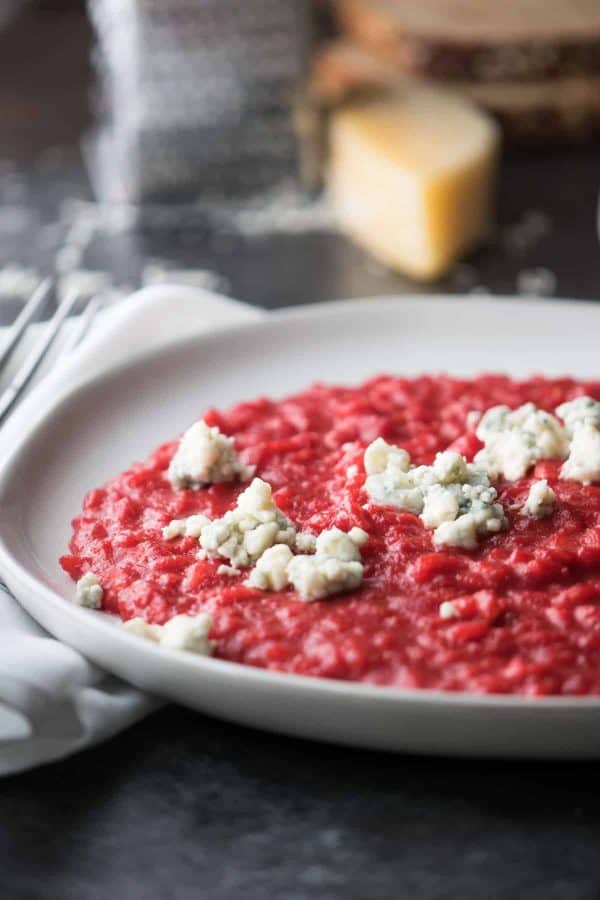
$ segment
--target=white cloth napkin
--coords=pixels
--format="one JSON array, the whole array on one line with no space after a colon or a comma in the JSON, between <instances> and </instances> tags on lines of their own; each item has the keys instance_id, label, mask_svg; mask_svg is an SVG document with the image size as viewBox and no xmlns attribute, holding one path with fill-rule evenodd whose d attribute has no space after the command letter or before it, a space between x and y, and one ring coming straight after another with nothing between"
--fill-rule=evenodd
<instances>
[{"instance_id":1,"label":"white cloth napkin","mask_svg":"<svg viewBox=\"0 0 600 900\"><path fill-rule=\"evenodd\" d=\"M89 662L78 652L54 639L44 632L4 589L0 588L0 775L7 775L64 757L107 738L134 723L159 705L160 701L107 674ZM220 296L191 288L161 285L143 290L104 314L102 320L86 340L65 359L60 361L31 392L0 432L0 456L14 438L36 420L36 414L59 392L152 346L164 346L180 338L264 315L260 311Z\"/></svg>"}]
</instances>

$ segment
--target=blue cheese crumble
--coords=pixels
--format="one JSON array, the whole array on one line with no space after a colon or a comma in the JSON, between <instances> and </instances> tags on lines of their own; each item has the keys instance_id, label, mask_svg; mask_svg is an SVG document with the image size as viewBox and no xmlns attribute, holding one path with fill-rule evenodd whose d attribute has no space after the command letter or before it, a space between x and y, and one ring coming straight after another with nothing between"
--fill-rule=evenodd
<instances>
[{"instance_id":1,"label":"blue cheese crumble","mask_svg":"<svg viewBox=\"0 0 600 900\"><path fill-rule=\"evenodd\" d=\"M290 562L287 569L289 580L297 592L301 600L309 602L324 598L330 595L355 589L363 582L363 566L361 562L355 561L344 561L332 556L320 554L295 556Z\"/></svg>"},{"instance_id":2,"label":"blue cheese crumble","mask_svg":"<svg viewBox=\"0 0 600 900\"><path fill-rule=\"evenodd\" d=\"M173 487L198 489L209 484L232 481L238 479L245 481L254 475L254 467L244 465L238 458L235 451L233 439L221 433L217 426L210 427L201 419L192 425L181 437L177 451L173 457L168 470L168 477Z\"/></svg>"},{"instance_id":3,"label":"blue cheese crumble","mask_svg":"<svg viewBox=\"0 0 600 900\"><path fill-rule=\"evenodd\" d=\"M547 479L536 481L531 485L526 501L522 509L522 513L531 517L538 518L542 518L552 514L557 500L555 492L548 484Z\"/></svg>"},{"instance_id":4,"label":"blue cheese crumble","mask_svg":"<svg viewBox=\"0 0 600 900\"><path fill-rule=\"evenodd\" d=\"M278 544L267 549L257 561L255 566L245 583L249 587L264 590L279 591L284 589L289 585L288 566L293 558L293 552L287 544Z\"/></svg>"},{"instance_id":5,"label":"blue cheese crumble","mask_svg":"<svg viewBox=\"0 0 600 900\"><path fill-rule=\"evenodd\" d=\"M559 406L556 411L565 423L565 429L570 438L569 455L561 470L561 478L573 480L586 484L600 481L600 403L590 397L582 396Z\"/></svg>"},{"instance_id":6,"label":"blue cheese crumble","mask_svg":"<svg viewBox=\"0 0 600 900\"><path fill-rule=\"evenodd\" d=\"M137 617L122 623L125 630L132 634L154 642L169 649L191 652L200 655L212 655L215 643L207 638L213 623L212 617L207 613L201 613L195 616L190 616L182 614L174 617L162 626L149 624L144 619Z\"/></svg>"},{"instance_id":7,"label":"blue cheese crumble","mask_svg":"<svg viewBox=\"0 0 600 900\"><path fill-rule=\"evenodd\" d=\"M440 618L445 619L459 618L459 613L456 607L452 601L443 601L439 607L439 614Z\"/></svg>"},{"instance_id":8,"label":"blue cheese crumble","mask_svg":"<svg viewBox=\"0 0 600 900\"><path fill-rule=\"evenodd\" d=\"M538 409L532 402L524 404L515 410L503 405L492 407L483 414L476 429L476 436L486 445L474 458L474 464L487 471L492 480L502 476L508 480L515 481L526 475L528 469L540 459L564 459L567 455L569 446L567 433L558 419L546 411Z\"/></svg>"},{"instance_id":9,"label":"blue cheese crumble","mask_svg":"<svg viewBox=\"0 0 600 900\"><path fill-rule=\"evenodd\" d=\"M336 527L321 532L315 539L314 553L294 555L288 545L277 545L269 549L260 557L246 582L247 586L264 590L282 590L292 584L302 601L310 602L337 593L355 589L362 583L364 570L361 558L360 549L368 539L368 534L362 529L354 527L347 533Z\"/></svg>"},{"instance_id":10,"label":"blue cheese crumble","mask_svg":"<svg viewBox=\"0 0 600 900\"><path fill-rule=\"evenodd\" d=\"M97 576L92 572L88 572L79 579L76 586L76 603L83 607L93 609L101 609L104 591Z\"/></svg>"},{"instance_id":11,"label":"blue cheese crumble","mask_svg":"<svg viewBox=\"0 0 600 900\"><path fill-rule=\"evenodd\" d=\"M506 527L506 520L501 504L497 503L497 494L486 471L477 465L468 463L459 453L449 450L437 454L432 466L412 466L409 454L405 450L388 444L381 437L367 448L364 459L367 476L365 487L372 502L396 507L419 515L426 527L434 529L433 540L435 545L445 545L473 549L478 545L478 539L486 534L498 532Z\"/></svg>"},{"instance_id":12,"label":"blue cheese crumble","mask_svg":"<svg viewBox=\"0 0 600 900\"><path fill-rule=\"evenodd\" d=\"M172 540L181 536L199 538L202 528L210 522L209 518L202 514L196 514L186 518L171 520L162 530L162 535L165 540Z\"/></svg>"},{"instance_id":13,"label":"blue cheese crumble","mask_svg":"<svg viewBox=\"0 0 600 900\"><path fill-rule=\"evenodd\" d=\"M390 505L407 510L420 515L423 507L422 481L426 476L425 467L411 467L410 455L403 449L387 443L383 438L378 438L367 447L364 454L364 465L367 476L365 488L369 496L373 501L382 505Z\"/></svg>"},{"instance_id":14,"label":"blue cheese crumble","mask_svg":"<svg viewBox=\"0 0 600 900\"><path fill-rule=\"evenodd\" d=\"M277 544L293 546L296 539L296 529L294 525L275 504L272 497L271 485L259 478L254 478L249 487L239 495L235 509L227 512L223 517L209 522L200 531L200 543L203 553L209 558L228 560L231 566L238 568L245 568L254 564L266 550Z\"/></svg>"},{"instance_id":15,"label":"blue cheese crumble","mask_svg":"<svg viewBox=\"0 0 600 900\"><path fill-rule=\"evenodd\" d=\"M587 396L581 396L562 404L555 410L557 414L563 421L568 435L572 437L577 427L584 425L591 425L600 429L600 402L593 399Z\"/></svg>"},{"instance_id":16,"label":"blue cheese crumble","mask_svg":"<svg viewBox=\"0 0 600 900\"><path fill-rule=\"evenodd\" d=\"M309 602L337 593L356 589L362 583L364 571L360 549L368 539L368 534L362 529L354 527L347 533L336 527L321 532L316 539L315 553L311 555L301 554L292 558L287 567L288 582L295 588L301 600Z\"/></svg>"}]
</instances>

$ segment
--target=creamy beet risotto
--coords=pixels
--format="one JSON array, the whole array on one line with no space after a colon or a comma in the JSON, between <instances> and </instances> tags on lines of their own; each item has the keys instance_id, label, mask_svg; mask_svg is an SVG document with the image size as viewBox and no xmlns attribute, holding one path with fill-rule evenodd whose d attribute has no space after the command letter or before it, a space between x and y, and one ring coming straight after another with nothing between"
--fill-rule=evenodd
<instances>
[{"instance_id":1,"label":"creamy beet risotto","mask_svg":"<svg viewBox=\"0 0 600 900\"><path fill-rule=\"evenodd\" d=\"M185 433L86 496L61 566L77 582L76 603L120 615L128 631L167 647L279 671L408 688L524 694L531 696L600 694L600 383L536 377L520 383L494 374L463 381L442 375L407 379L383 375L356 387L318 385L280 401L261 398L224 410L208 409Z\"/></svg>"}]
</instances>

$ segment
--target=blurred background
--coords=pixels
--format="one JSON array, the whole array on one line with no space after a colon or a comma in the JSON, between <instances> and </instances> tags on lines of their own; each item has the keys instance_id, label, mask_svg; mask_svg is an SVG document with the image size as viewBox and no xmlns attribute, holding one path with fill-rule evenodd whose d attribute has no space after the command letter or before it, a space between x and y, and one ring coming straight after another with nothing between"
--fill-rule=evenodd
<instances>
[{"instance_id":1,"label":"blurred background","mask_svg":"<svg viewBox=\"0 0 600 900\"><path fill-rule=\"evenodd\" d=\"M548 295L598 299L600 267L596 214L600 174L600 4L595 0L524 0L511 4L472 0L90 0L0 0L0 322L8 322L41 275L56 271L63 292L71 287L113 301L141 285L167 280L189 281L267 307L375 294L430 292ZM416 273L395 250L409 240L408 252L437 260Z\"/></svg>"}]
</instances>

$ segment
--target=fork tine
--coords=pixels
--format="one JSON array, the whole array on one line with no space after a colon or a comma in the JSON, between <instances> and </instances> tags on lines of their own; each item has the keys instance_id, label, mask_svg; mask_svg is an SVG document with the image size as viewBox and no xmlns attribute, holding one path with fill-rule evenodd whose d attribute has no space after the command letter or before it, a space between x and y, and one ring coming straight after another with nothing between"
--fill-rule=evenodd
<instances>
[{"instance_id":1,"label":"fork tine","mask_svg":"<svg viewBox=\"0 0 600 900\"><path fill-rule=\"evenodd\" d=\"M0 352L0 368L2 368L26 329L28 325L32 322L39 310L46 301L53 286L53 280L50 278L45 278L37 287L18 315L8 332Z\"/></svg>"},{"instance_id":2,"label":"fork tine","mask_svg":"<svg viewBox=\"0 0 600 900\"><path fill-rule=\"evenodd\" d=\"M96 316L102 307L102 301L97 297L93 297L89 301L82 312L77 322L68 338L61 347L60 356L66 355L78 346L86 336Z\"/></svg>"},{"instance_id":3,"label":"fork tine","mask_svg":"<svg viewBox=\"0 0 600 900\"><path fill-rule=\"evenodd\" d=\"M80 297L74 290L61 301L43 333L4 392L0 396L0 422L2 421L31 379L33 375L55 339L62 325Z\"/></svg>"}]
</instances>

